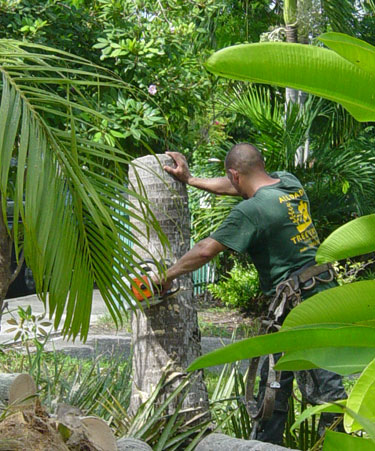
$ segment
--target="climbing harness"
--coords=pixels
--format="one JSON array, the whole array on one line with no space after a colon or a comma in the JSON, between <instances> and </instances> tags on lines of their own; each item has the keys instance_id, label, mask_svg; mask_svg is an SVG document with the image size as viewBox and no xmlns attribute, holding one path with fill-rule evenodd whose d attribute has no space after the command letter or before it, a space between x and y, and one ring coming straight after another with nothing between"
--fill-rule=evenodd
<instances>
[{"instance_id":1,"label":"climbing harness","mask_svg":"<svg viewBox=\"0 0 375 451\"><path fill-rule=\"evenodd\" d=\"M172 288L161 295L152 279L152 275L158 275L158 265L152 260L144 260L139 265L139 266L145 274L139 277L140 276L130 273L122 279L131 290L133 295L132 297L129 297L127 302L123 302L125 310L131 310L132 306L138 309L141 307L145 309L155 305L159 304L169 297L176 294L180 289L180 284L178 279L174 280ZM158 262L160 265L171 266L172 262L167 259Z\"/></svg>"},{"instance_id":2,"label":"climbing harness","mask_svg":"<svg viewBox=\"0 0 375 451\"><path fill-rule=\"evenodd\" d=\"M288 278L277 285L275 293L268 310L267 316L262 319L260 330L260 335L274 332L279 330L282 322L291 309L299 304L302 300L302 293L312 289L319 283L328 283L334 280L335 276L334 270L330 264L326 264L315 266L310 263L299 270L291 274ZM255 382L260 360L260 357L253 358L250 363L247 376L245 397L244 402L247 410L253 421L253 427L250 439L256 438L258 426L261 421L271 418L274 410L276 394L278 389L280 389L280 380L281 372L274 370L275 362L274 356L270 353L269 360L268 374L264 396L260 401L255 394Z\"/></svg>"}]
</instances>

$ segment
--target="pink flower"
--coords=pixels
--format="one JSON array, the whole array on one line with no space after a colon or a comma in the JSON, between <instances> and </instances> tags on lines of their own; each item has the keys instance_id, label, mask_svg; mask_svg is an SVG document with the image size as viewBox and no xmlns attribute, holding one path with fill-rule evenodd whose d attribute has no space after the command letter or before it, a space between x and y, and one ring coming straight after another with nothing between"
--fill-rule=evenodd
<instances>
[{"instance_id":1,"label":"pink flower","mask_svg":"<svg viewBox=\"0 0 375 451\"><path fill-rule=\"evenodd\" d=\"M150 86L149 84L148 91L150 95L155 95L157 93L157 89L156 85L152 84Z\"/></svg>"}]
</instances>

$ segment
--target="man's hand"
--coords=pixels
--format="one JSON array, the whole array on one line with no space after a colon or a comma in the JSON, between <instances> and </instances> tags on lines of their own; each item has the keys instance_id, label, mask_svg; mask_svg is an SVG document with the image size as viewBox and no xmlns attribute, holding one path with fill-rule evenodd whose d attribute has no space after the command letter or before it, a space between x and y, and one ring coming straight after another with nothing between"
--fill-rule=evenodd
<instances>
[{"instance_id":1,"label":"man's hand","mask_svg":"<svg viewBox=\"0 0 375 451\"><path fill-rule=\"evenodd\" d=\"M171 288L173 281L174 280L168 280L164 278L162 280L158 275L154 274L151 278L153 284L155 288L158 295L158 296L162 296Z\"/></svg>"},{"instance_id":2,"label":"man's hand","mask_svg":"<svg viewBox=\"0 0 375 451\"><path fill-rule=\"evenodd\" d=\"M226 195L239 196L239 194L230 181L228 177L201 178L195 177L190 174L189 168L185 156L178 152L166 152L174 161L176 165L176 168L166 165L163 168L164 170L176 178L176 179L193 187L204 190L211 193L219 195Z\"/></svg>"},{"instance_id":3,"label":"man's hand","mask_svg":"<svg viewBox=\"0 0 375 451\"><path fill-rule=\"evenodd\" d=\"M170 156L174 161L176 165L176 169L170 166L164 166L163 169L170 174L177 178L181 182L189 184L189 182L192 177L190 173L187 161L184 155L178 152L166 152L166 154Z\"/></svg>"}]
</instances>

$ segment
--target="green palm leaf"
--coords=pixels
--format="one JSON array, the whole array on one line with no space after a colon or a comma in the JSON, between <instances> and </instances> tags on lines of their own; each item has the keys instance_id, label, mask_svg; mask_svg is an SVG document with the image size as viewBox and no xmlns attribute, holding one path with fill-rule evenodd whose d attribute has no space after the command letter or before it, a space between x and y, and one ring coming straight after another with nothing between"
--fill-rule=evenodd
<instances>
[{"instance_id":1,"label":"green palm leaf","mask_svg":"<svg viewBox=\"0 0 375 451\"><path fill-rule=\"evenodd\" d=\"M103 132L110 120L100 112L100 93L109 88L127 91L127 86L111 74L81 58L45 47L0 39L0 70L2 77L0 115L0 185L3 215L6 221L6 199L14 199L14 218L21 218L24 243L19 240L19 224L12 231L17 249L23 245L26 260L33 272L37 291L42 300L48 303L57 328L65 314L63 332L74 337L79 333L83 337L87 336L94 283L98 287L109 310L116 321L121 317L119 304L115 299L120 295L128 299L132 294L121 276L137 263L137 254L123 243L123 238L133 239L129 234L129 216L135 216L147 225L146 232L151 227L158 231L162 242L166 242L145 198L124 187L126 183L126 168L132 158L124 150L93 141L92 137L97 130ZM141 202L143 213L138 210L124 193L137 198ZM10 182L9 178L13 156L17 159L16 175Z\"/></svg>"}]
</instances>

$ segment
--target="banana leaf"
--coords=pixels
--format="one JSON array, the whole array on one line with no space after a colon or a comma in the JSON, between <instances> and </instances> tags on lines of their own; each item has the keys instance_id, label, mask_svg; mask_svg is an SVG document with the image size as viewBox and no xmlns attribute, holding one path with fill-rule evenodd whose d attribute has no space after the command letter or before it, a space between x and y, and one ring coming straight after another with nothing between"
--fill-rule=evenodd
<instances>
[{"instance_id":1,"label":"banana leaf","mask_svg":"<svg viewBox=\"0 0 375 451\"><path fill-rule=\"evenodd\" d=\"M333 51L323 48L307 45L276 42L267 43L245 44L225 48L215 53L207 60L206 65L207 70L217 75L233 79L293 88L317 95L339 103L345 108L359 121L373 121L375 117L375 104L373 100L375 95L375 74L361 69Z\"/></svg>"}]
</instances>

